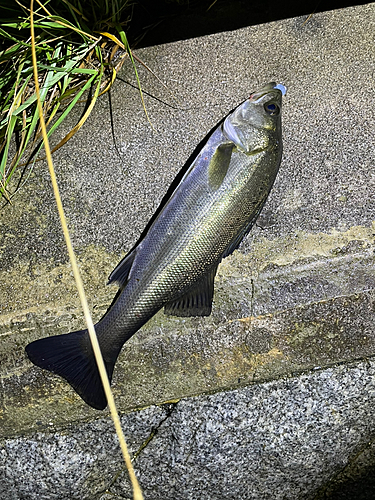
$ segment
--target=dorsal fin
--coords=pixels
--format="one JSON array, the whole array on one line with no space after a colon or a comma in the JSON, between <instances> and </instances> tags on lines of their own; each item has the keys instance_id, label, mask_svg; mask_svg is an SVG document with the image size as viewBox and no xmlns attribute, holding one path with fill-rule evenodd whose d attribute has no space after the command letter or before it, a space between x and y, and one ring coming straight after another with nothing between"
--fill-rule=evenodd
<instances>
[{"instance_id":1,"label":"dorsal fin","mask_svg":"<svg viewBox=\"0 0 375 500\"><path fill-rule=\"evenodd\" d=\"M122 289L126 285L131 267L132 267L136 253L136 248L125 256L116 267L112 272L109 277L107 284L111 284L116 282Z\"/></svg>"}]
</instances>

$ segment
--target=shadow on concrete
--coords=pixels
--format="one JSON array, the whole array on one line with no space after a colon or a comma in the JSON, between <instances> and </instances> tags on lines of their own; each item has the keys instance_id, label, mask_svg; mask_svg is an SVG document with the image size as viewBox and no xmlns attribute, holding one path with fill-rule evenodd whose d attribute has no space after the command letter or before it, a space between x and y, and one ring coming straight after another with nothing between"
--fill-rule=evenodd
<instances>
[{"instance_id":1,"label":"shadow on concrete","mask_svg":"<svg viewBox=\"0 0 375 500\"><path fill-rule=\"evenodd\" d=\"M306 17L314 13L349 7L369 3L365 1L345 0L307 0L303 2L296 0L282 2L275 0L254 0L250 2L246 0L178 0L138 0L134 6L131 21L127 32L132 48L139 48L182 40L225 31L235 30L247 26L265 23L273 21L306 15Z\"/></svg>"}]
</instances>

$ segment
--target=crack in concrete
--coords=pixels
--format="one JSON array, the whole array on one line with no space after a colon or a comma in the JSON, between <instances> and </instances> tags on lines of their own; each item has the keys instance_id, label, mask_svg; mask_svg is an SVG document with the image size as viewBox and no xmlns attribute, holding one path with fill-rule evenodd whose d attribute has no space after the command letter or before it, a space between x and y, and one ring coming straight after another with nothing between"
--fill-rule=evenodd
<instances>
[{"instance_id":1,"label":"crack in concrete","mask_svg":"<svg viewBox=\"0 0 375 500\"><path fill-rule=\"evenodd\" d=\"M150 434L147 439L143 442L139 448L134 454L132 458L132 462L135 462L141 453L148 445L154 438L158 433L161 426L169 419L176 409L178 401L174 402L165 403L161 406L165 409L166 415L158 424L158 425L152 428Z\"/></svg>"},{"instance_id":2,"label":"crack in concrete","mask_svg":"<svg viewBox=\"0 0 375 500\"><path fill-rule=\"evenodd\" d=\"M165 403L160 405L165 411L165 417L161 419L157 425L151 428L151 431L149 435L134 454L131 460L134 463L142 452L156 436L161 426L169 419L176 409L179 400ZM104 495L109 495L113 497L122 500L128 500L127 498L112 492L110 490L126 469L124 465L114 476L112 480L110 485L105 488L105 490L99 493L98 498L99 499Z\"/></svg>"},{"instance_id":3,"label":"crack in concrete","mask_svg":"<svg viewBox=\"0 0 375 500\"><path fill-rule=\"evenodd\" d=\"M254 306L255 288L255 283L253 278L250 279L251 287L250 305L250 316L254 316Z\"/></svg>"}]
</instances>

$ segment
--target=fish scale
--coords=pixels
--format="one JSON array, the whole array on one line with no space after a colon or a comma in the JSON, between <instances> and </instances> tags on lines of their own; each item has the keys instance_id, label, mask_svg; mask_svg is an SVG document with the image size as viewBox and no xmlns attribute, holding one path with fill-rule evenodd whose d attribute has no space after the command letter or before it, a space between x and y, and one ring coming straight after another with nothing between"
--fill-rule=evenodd
<instances>
[{"instance_id":1,"label":"fish scale","mask_svg":"<svg viewBox=\"0 0 375 500\"><path fill-rule=\"evenodd\" d=\"M211 313L215 274L220 261L233 252L251 228L267 198L279 169L282 152L281 127L281 103L285 88L272 82L260 88L226 117L211 135L137 246L124 258L111 274L109 283L118 282L122 292L95 327L110 381L116 361L123 344L163 307L166 313L181 316L206 316ZM107 403L95 360L87 330L35 340L25 348L33 364L64 377L82 398L94 408L104 409Z\"/></svg>"}]
</instances>

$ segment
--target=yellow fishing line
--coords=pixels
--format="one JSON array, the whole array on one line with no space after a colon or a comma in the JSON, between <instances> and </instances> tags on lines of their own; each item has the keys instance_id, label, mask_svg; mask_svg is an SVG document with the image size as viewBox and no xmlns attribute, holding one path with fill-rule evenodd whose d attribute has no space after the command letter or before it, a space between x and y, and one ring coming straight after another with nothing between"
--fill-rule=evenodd
<instances>
[{"instance_id":1,"label":"yellow fishing line","mask_svg":"<svg viewBox=\"0 0 375 500\"><path fill-rule=\"evenodd\" d=\"M33 15L33 0L30 1L30 16L32 51L32 56L36 95L41 127L48 165L59 215L77 288L81 302L93 349L110 410L123 455L126 464L133 489L133 496L134 500L143 500L143 496L133 468L120 422L103 359L92 319L90 313L80 274L72 245L60 196L47 135L46 127L43 115L42 105L40 99L40 95L36 57Z\"/></svg>"}]
</instances>

